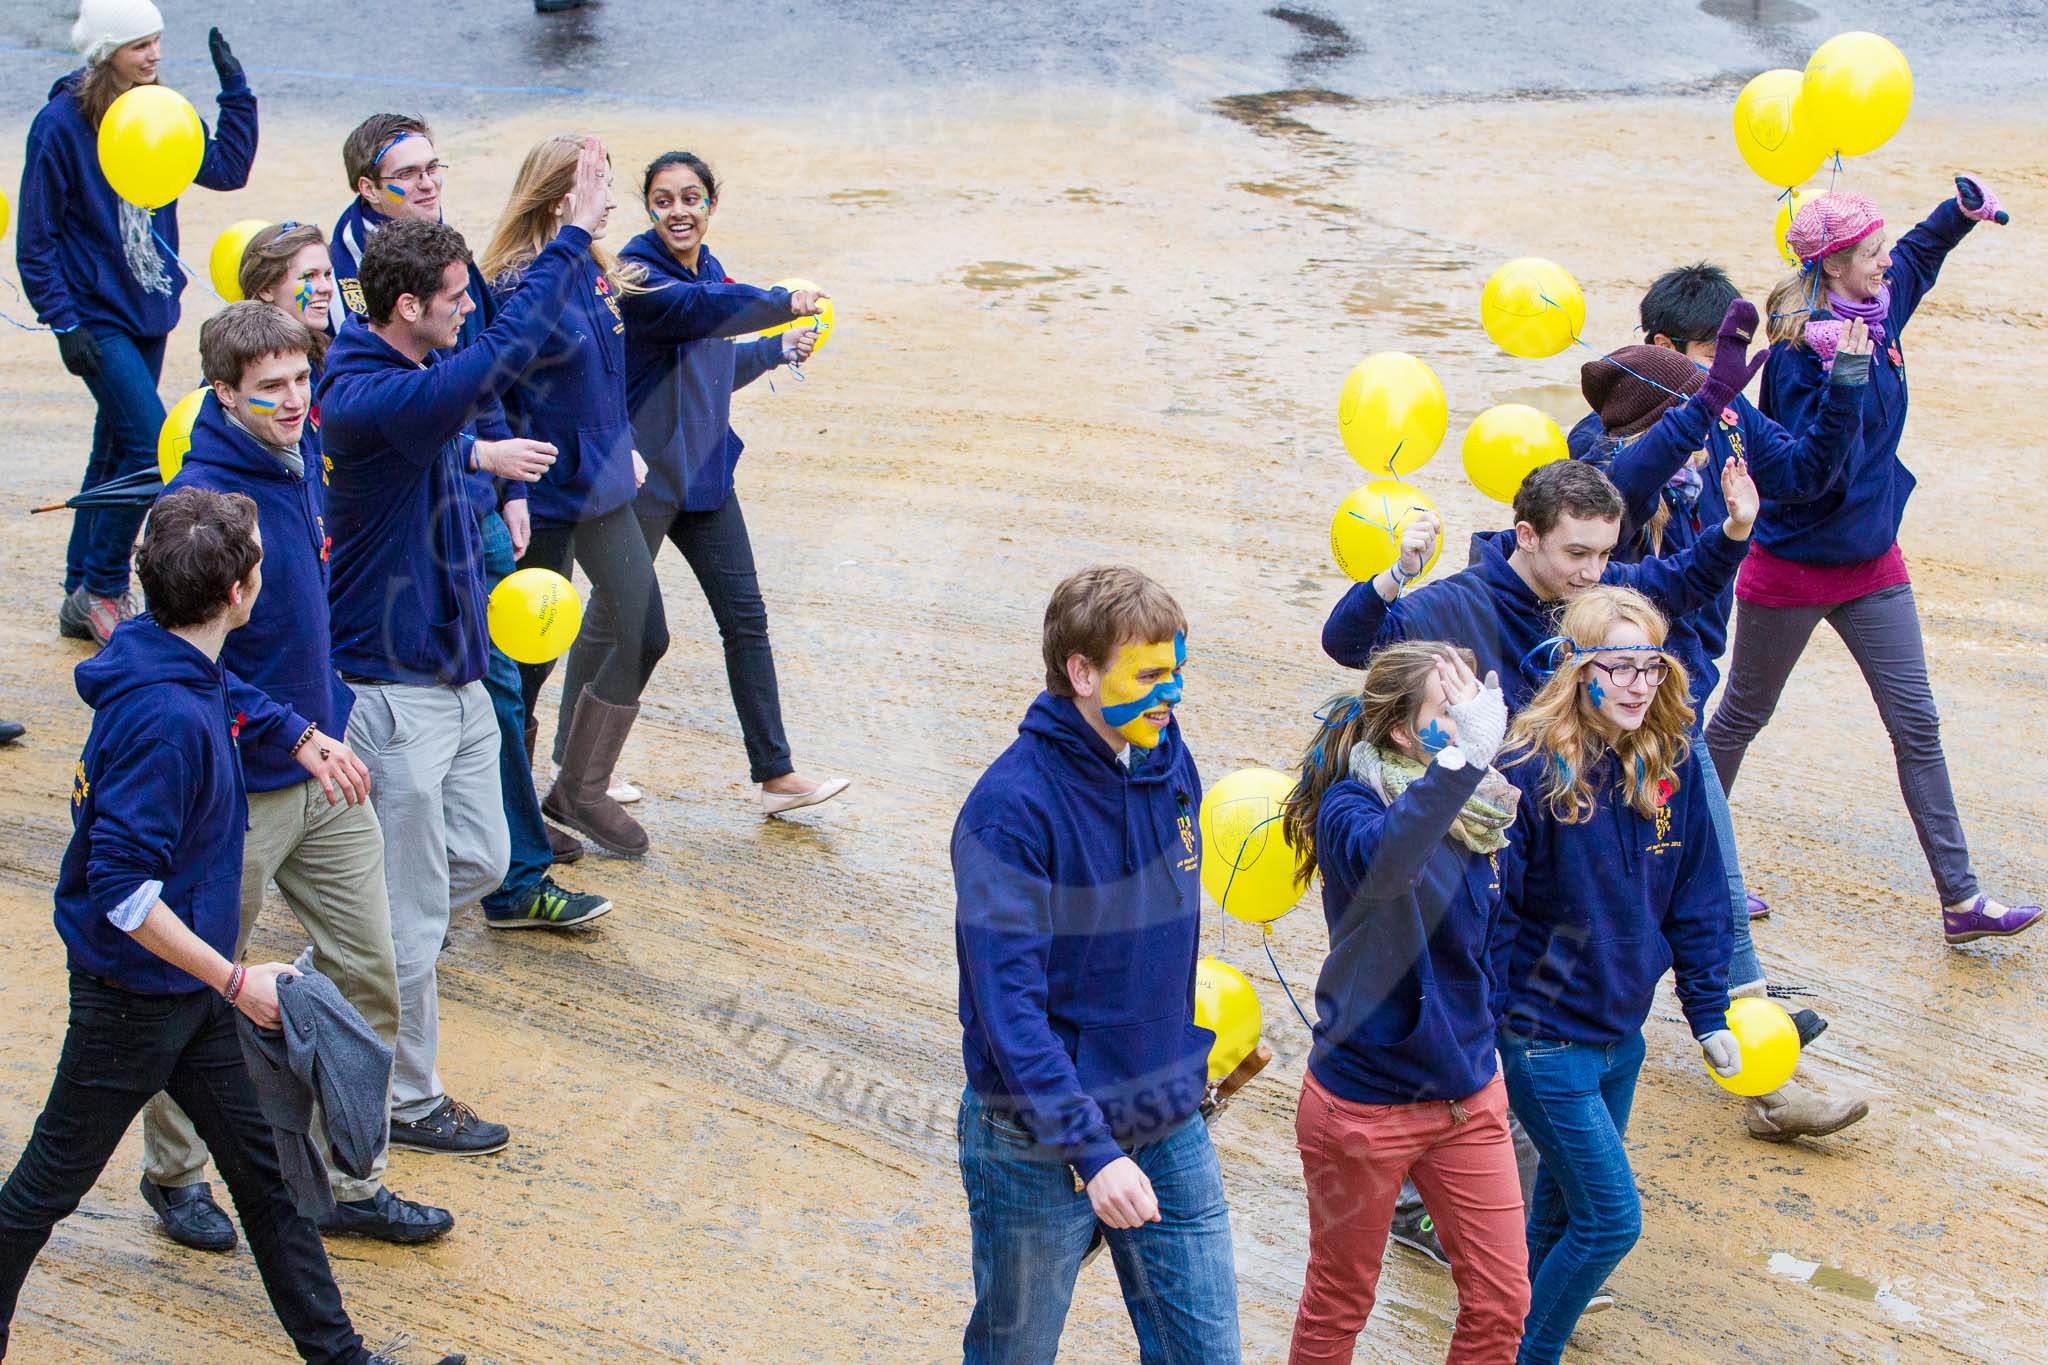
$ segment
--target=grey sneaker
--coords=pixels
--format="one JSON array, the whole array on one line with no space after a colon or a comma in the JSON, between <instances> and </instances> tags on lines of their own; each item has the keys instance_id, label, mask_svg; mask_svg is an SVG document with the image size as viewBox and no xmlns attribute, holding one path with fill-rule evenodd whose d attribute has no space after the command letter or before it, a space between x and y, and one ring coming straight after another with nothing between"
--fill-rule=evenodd
<instances>
[{"instance_id":1,"label":"grey sneaker","mask_svg":"<svg viewBox=\"0 0 2048 1365\"><path fill-rule=\"evenodd\" d=\"M89 599L83 587L79 587L66 594L58 609L57 617L60 637L73 639L93 639L88 609Z\"/></svg>"},{"instance_id":2,"label":"grey sneaker","mask_svg":"<svg viewBox=\"0 0 2048 1365\"><path fill-rule=\"evenodd\" d=\"M1424 1256L1440 1266L1449 1267L1449 1261L1434 1227L1433 1221L1425 1210L1407 1214L1397 1213L1392 1222L1389 1235L1391 1240Z\"/></svg>"}]
</instances>

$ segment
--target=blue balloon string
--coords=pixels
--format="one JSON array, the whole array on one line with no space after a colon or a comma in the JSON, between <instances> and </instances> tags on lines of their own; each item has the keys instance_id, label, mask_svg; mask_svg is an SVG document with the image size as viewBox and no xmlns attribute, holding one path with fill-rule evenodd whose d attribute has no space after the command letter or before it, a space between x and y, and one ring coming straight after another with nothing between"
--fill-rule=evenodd
<instances>
[{"instance_id":1,"label":"blue balloon string","mask_svg":"<svg viewBox=\"0 0 2048 1365\"><path fill-rule=\"evenodd\" d=\"M1263 944L1269 963L1295 1011L1305 1026L1312 1034L1314 1026L1303 1011L1279 966L1270 946L1271 934L1270 926L1266 926Z\"/></svg>"},{"instance_id":2,"label":"blue balloon string","mask_svg":"<svg viewBox=\"0 0 2048 1365\"><path fill-rule=\"evenodd\" d=\"M68 333L77 330L78 324L65 328L59 328L21 322L0 310L0 320L23 331L30 332L45 332L57 334ZM0 278L0 285L4 285L18 299L23 297L20 290L10 281Z\"/></svg>"},{"instance_id":3,"label":"blue balloon string","mask_svg":"<svg viewBox=\"0 0 2048 1365\"><path fill-rule=\"evenodd\" d=\"M151 234L163 248L185 271L189 279L196 281L219 301L224 303L228 302L212 285L209 277L199 272L179 255L155 228L153 224L154 210L149 210L152 218Z\"/></svg>"}]
</instances>

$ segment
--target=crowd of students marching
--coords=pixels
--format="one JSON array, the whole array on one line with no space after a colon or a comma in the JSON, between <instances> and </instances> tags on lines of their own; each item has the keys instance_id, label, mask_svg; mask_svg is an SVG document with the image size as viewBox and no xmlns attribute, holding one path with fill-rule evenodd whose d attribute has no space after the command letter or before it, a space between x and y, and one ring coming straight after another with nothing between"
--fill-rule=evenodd
<instances>
[{"instance_id":1,"label":"crowd of students marching","mask_svg":"<svg viewBox=\"0 0 2048 1365\"><path fill-rule=\"evenodd\" d=\"M307 1361L372 1362L329 1272L321 1234L429 1242L454 1216L386 1189L380 1160L333 1171L310 1217L295 1198L237 1030L275 1028L303 972L325 976L392 1055L378 1135L427 1153L483 1154L511 1136L448 1093L439 1075L435 962L453 918L475 903L493 928L578 928L613 908L551 877L590 841L626 857L650 848L615 768L669 634L654 562L665 539L683 553L711 604L764 813L804 808L845 789L794 772L734 468L733 389L811 354L815 331L729 340L822 311L821 293L735 284L706 247L719 182L694 153L656 157L636 189L652 226L615 253L604 244L617 196L603 146L570 134L534 146L480 255L445 223L447 172L424 121L378 113L343 143L349 201L330 230L287 219L254 236L240 263L242 295L200 329L205 395L182 467L156 500L80 511L67 555L59 629L103 646L76 671L94 723L78 768L55 914L70 968L70 1022L48 1102L0 1192L0 1353L29 1266L144 1113L143 1197L176 1241L220 1252L237 1237L202 1177L209 1154L227 1183L278 1316ZM1714 266L1675 268L1644 294L1641 344L1588 363L1573 455L1524 481L1508 529L1473 536L1468 568L1418 586L1441 530L1429 515L1407 527L1394 566L1344 595L1323 629L1324 650L1364 677L1318 710L1283 822L1305 878L1318 874L1330 941L1296 1127L1309 1200L1308 1261L1291 1358L1348 1361L1369 1316L1389 1235L1446 1262L1459 1288L1451 1360L1553 1362L1641 1231L1625 1138L1650 1009L1666 972L1707 1064L1730 1077L1744 1062L1724 1019L1731 996L1765 994L1727 793L1818 622L1842 634L1878 701L1951 945L2022 932L2042 911L1995 902L1976 884L1948 780L1898 528L1914 480L1899 456L1907 396L1901 336L1948 254L1979 222L2008 220L1984 185L1958 175L1955 196L1894 242L1870 200L1831 192L1802 205L1787 237L1804 265L1770 296L1767 354L1749 356L1761 318ZM958 1133L977 1292L963 1347L968 1361L1050 1361L1082 1263L1110 1252L1145 1361L1236 1360L1237 1294L1224 1182L1207 1132L1209 1033L1194 1024L1201 782L1177 724L1190 625L1166 589L1132 568L1097 567L1060 583L1044 614L1045 690L962 808L952 839L965 1074ZM74 36L86 65L57 82L29 134L18 256L26 293L97 404L87 488L148 467L165 413L156 389L183 286L175 203L150 215L117 199L98 170L94 129L114 97L155 77L161 19L150 0L86 0ZM486 635L485 594L516 567L578 565L594 585L588 621L569 657L546 797L532 779L545 665L514 664ZM257 154L256 98L218 29L219 118L197 183L239 189ZM1794 1083L1745 1103L1746 1131L1768 1141L1825 1136L1863 1119L1867 1106ZM299 966L239 960L272 883L312 939Z\"/></svg>"},{"instance_id":2,"label":"crowd of students marching","mask_svg":"<svg viewBox=\"0 0 2048 1365\"><path fill-rule=\"evenodd\" d=\"M449 1093L438 1072L437 960L453 918L477 904L491 928L581 929L614 907L552 877L592 843L629 858L650 848L615 766L669 637L654 558L671 541L692 568L717 621L760 809L771 817L833 799L848 783L798 774L785 735L764 607L733 473L743 445L728 421L734 389L812 354L810 327L736 344L732 338L821 313L823 294L735 283L705 244L720 200L710 164L682 150L655 158L636 187L651 226L616 253L605 244L617 201L609 157L596 139L564 134L534 146L481 254L445 223L447 169L423 120L389 112L364 119L340 149L350 198L330 229L287 218L254 235L240 262L241 295L200 328L204 396L182 465L160 495L79 510L67 557L58 629L102 647L77 673L95 721L73 782L74 831L55 897L70 973L70 1022L50 1099L0 1193L0 1355L23 1279L54 1224L77 1207L138 1112L145 1114L141 1195L172 1239L225 1252L237 1234L203 1178L209 1154L228 1186L280 1320L308 1361L378 1361L352 1327L328 1269L321 1234L426 1243L453 1228L450 1211L397 1196L382 1183L385 1144L462 1156L501 1150L512 1135ZM85 0L73 37L86 65L57 81L28 135L17 252L24 291L97 404L86 489L153 467L165 411L157 388L184 284L176 203L148 213L115 197L97 163L96 127L115 97L156 77L162 19L151 0ZM374 1161L355 1172L333 1163L316 1209L294 1202L238 1044L236 1016L273 1028L299 971L326 977L391 1054ZM486 594L518 566L570 572L575 563L594 584L586 624L569 657L549 791L536 792L533 762L549 665L514 664L486 634ZM220 191L244 186L258 150L257 101L227 40L212 31L220 113L196 183ZM298 966L239 962L273 883L312 941Z\"/></svg>"}]
</instances>

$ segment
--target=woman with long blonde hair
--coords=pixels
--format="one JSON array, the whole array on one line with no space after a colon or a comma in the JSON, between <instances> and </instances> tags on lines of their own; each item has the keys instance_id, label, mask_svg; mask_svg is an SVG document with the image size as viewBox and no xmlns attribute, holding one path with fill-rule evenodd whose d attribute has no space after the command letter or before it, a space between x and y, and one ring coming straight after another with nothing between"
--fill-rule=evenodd
<instances>
[{"instance_id":1,"label":"woman with long blonde hair","mask_svg":"<svg viewBox=\"0 0 2048 1365\"><path fill-rule=\"evenodd\" d=\"M1587 1303L1638 1239L1642 1214L1623 1142L1644 1047L1641 1031L1661 976L1675 966L1680 1004L1709 1064L1726 1077L1740 1072L1740 1053L1725 1025L1732 932L1720 856L1688 731L1693 716L1686 669L1663 649L1667 623L1650 601L1630 589L1601 585L1570 601L1551 655L1555 671L1509 729L1504 770L1519 792L1517 879L1511 879L1507 927L1496 947L1507 962L1498 1046L1513 1111L1541 1155L1527 1226L1531 1298L1519 1359L1527 1365L1554 1365Z\"/></svg>"},{"instance_id":2,"label":"woman with long blonde hair","mask_svg":"<svg viewBox=\"0 0 2048 1365\"><path fill-rule=\"evenodd\" d=\"M1844 368L1868 369L1869 398L1861 405L1858 438L1840 476L1815 500L1792 503L1765 500L1751 550L1737 577L1738 614L1727 690L1705 733L1723 789L1732 789L1748 747L1767 722L1814 629L1826 620L1855 657L1891 739L1901 791L1934 882L1947 944L2020 933L2044 918L2040 905L2006 906L1985 894L1975 876L1948 773L1912 585L1897 538L1915 479L1899 455L1909 401L1902 335L1949 254L1979 223L2010 221L1994 194L1973 176L1955 176L1956 194L1892 244L1877 206L1862 194L1829 191L1801 205L1784 238L1802 265L1769 296L1771 348L1760 405L1765 414L1792 431L1808 429L1819 419L1825 394ZM1875 342L1865 357L1850 353L1859 330Z\"/></svg>"},{"instance_id":3,"label":"woman with long blonde hair","mask_svg":"<svg viewBox=\"0 0 2048 1365\"><path fill-rule=\"evenodd\" d=\"M641 689L669 643L665 614L649 550L632 507L646 468L635 448L626 401L622 293L640 290L643 267L620 264L602 243L607 223L600 222L553 334L503 397L506 420L516 435L552 445L557 460L527 492L532 534L520 564L567 574L579 563L609 606L614 638L574 708L555 783L541 804L545 815L623 856L641 856L649 848L646 832L607 791L615 763L638 712ZM559 229L585 139L578 133L545 138L528 153L480 265L502 305L522 287L526 269ZM541 688L553 664L520 665L530 734ZM607 175L606 215L616 206Z\"/></svg>"},{"instance_id":4,"label":"woman with long blonde hair","mask_svg":"<svg viewBox=\"0 0 2048 1365\"><path fill-rule=\"evenodd\" d=\"M1458 1290L1459 1310L1448 1359L1456 1365L1506 1365L1514 1358L1529 1300L1522 1194L1496 1054L1491 948L1502 903L1501 865L1520 795L1490 764L1507 728L1507 707L1495 675L1482 688L1471 651L1433 640L1388 645L1372 655L1361 689L1330 699L1302 763L1302 779L1282 810L1304 877L1319 870L1331 948L1317 982L1315 1039L1299 1098L1296 1131L1308 1192L1311 1249L1291 1346L1290 1365L1349 1361L1370 1314L1403 1180L1411 1177L1429 1204Z\"/></svg>"}]
</instances>

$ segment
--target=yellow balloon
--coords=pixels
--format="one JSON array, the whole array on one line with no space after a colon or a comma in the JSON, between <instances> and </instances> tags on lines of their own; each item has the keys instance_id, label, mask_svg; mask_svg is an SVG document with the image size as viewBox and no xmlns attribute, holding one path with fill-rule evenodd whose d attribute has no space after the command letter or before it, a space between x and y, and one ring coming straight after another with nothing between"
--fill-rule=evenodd
<instances>
[{"instance_id":1,"label":"yellow balloon","mask_svg":"<svg viewBox=\"0 0 2048 1365\"><path fill-rule=\"evenodd\" d=\"M1527 257L1510 260L1495 271L1485 285L1481 301L1481 318L1486 334L1508 353L1522 358L1544 358L1561 352L1579 336L1585 323L1585 300L1573 277L1558 264L1543 258Z\"/></svg>"},{"instance_id":2,"label":"yellow balloon","mask_svg":"<svg viewBox=\"0 0 2048 1365\"><path fill-rule=\"evenodd\" d=\"M1722 1077L1708 1065L1708 1072L1719 1085L1735 1094L1754 1097L1779 1089L1791 1078L1801 1053L1797 1027L1783 1008L1765 999L1746 997L1732 1001L1726 1016L1727 1026L1735 1036L1740 1049L1742 1069L1735 1077Z\"/></svg>"},{"instance_id":3,"label":"yellow balloon","mask_svg":"<svg viewBox=\"0 0 2048 1365\"><path fill-rule=\"evenodd\" d=\"M767 337L802 328L813 328L818 332L813 355L825 348L836 325L836 311L833 301L828 297L823 301L821 314L792 320L763 330L759 333L759 337ZM819 290L818 284L799 278L792 278L776 282L773 287L786 289L792 292Z\"/></svg>"},{"instance_id":4,"label":"yellow balloon","mask_svg":"<svg viewBox=\"0 0 2048 1365\"><path fill-rule=\"evenodd\" d=\"M191 445L191 433L203 400L209 389L203 386L183 395L169 410L160 431L157 449L160 477L166 485L177 474Z\"/></svg>"},{"instance_id":5,"label":"yellow balloon","mask_svg":"<svg viewBox=\"0 0 2048 1365\"><path fill-rule=\"evenodd\" d=\"M1801 95L1802 73L1783 68L1766 71L1749 80L1736 99L1733 114L1734 139L1738 152L1753 171L1770 184L1781 188L1802 183L1814 174L1827 154L1818 135L1818 128Z\"/></svg>"},{"instance_id":6,"label":"yellow balloon","mask_svg":"<svg viewBox=\"0 0 2048 1365\"><path fill-rule=\"evenodd\" d=\"M1445 391L1429 365L1404 352L1382 352L1369 356L1348 373L1340 389L1338 416L1340 433L1346 448L1356 462L1373 474L1406 474L1419 468L1437 453L1448 427Z\"/></svg>"},{"instance_id":7,"label":"yellow balloon","mask_svg":"<svg viewBox=\"0 0 2048 1365\"><path fill-rule=\"evenodd\" d=\"M1282 804L1296 784L1293 776L1271 769L1250 767L1231 774L1206 790L1199 814L1202 849L1200 868L1201 884L1227 913L1251 923L1267 923L1292 910L1307 887L1305 881L1296 879L1297 856L1279 817Z\"/></svg>"},{"instance_id":8,"label":"yellow balloon","mask_svg":"<svg viewBox=\"0 0 2048 1365\"><path fill-rule=\"evenodd\" d=\"M487 622L490 637L499 650L517 662L535 664L551 661L565 652L574 641L582 624L583 604L570 581L559 573L541 568L527 568L508 575L495 588L488 599Z\"/></svg>"},{"instance_id":9,"label":"yellow balloon","mask_svg":"<svg viewBox=\"0 0 2048 1365\"><path fill-rule=\"evenodd\" d=\"M248 219L234 222L215 239L209 258L209 272L215 292L226 302L242 301L243 297L239 281L239 268L250 241L260 232L271 225L266 220Z\"/></svg>"},{"instance_id":10,"label":"yellow balloon","mask_svg":"<svg viewBox=\"0 0 2048 1365\"><path fill-rule=\"evenodd\" d=\"M1857 31L1840 34L1820 45L1807 62L1802 79L1802 106L1814 124L1815 141L1823 155L1831 151L1846 157L1865 154L1883 145L1902 127L1911 106L1913 82L1909 64L1896 46L1875 33Z\"/></svg>"},{"instance_id":11,"label":"yellow balloon","mask_svg":"<svg viewBox=\"0 0 2048 1365\"><path fill-rule=\"evenodd\" d=\"M155 209L171 203L191 185L204 159L206 134L195 108L180 94L159 85L134 86L114 100L100 121L97 146L101 170L118 196L141 207Z\"/></svg>"},{"instance_id":12,"label":"yellow balloon","mask_svg":"<svg viewBox=\"0 0 2048 1365\"><path fill-rule=\"evenodd\" d=\"M1208 1079L1213 1084L1228 1076L1259 1043L1262 1030L1262 1011L1255 991L1248 979L1233 966L1213 957L1203 957L1197 964L1194 1006L1194 1023L1213 1032L1216 1037L1208 1061Z\"/></svg>"},{"instance_id":13,"label":"yellow balloon","mask_svg":"<svg viewBox=\"0 0 2048 1365\"><path fill-rule=\"evenodd\" d=\"M1365 582L1393 565L1398 558L1400 539L1412 518L1423 512L1436 513L1435 504L1420 489L1395 479L1377 479L1360 486L1342 499L1331 521L1331 550L1338 567L1355 581ZM1421 571L1426 575L1434 566L1442 550L1442 532Z\"/></svg>"},{"instance_id":14,"label":"yellow balloon","mask_svg":"<svg viewBox=\"0 0 2048 1365\"><path fill-rule=\"evenodd\" d=\"M1802 264L1797 255L1788 245L1787 236L1791 222L1801 207L1819 191L1792 187L1780 201L1774 224L1774 238L1780 255L1789 266L1797 270Z\"/></svg>"},{"instance_id":15,"label":"yellow balloon","mask_svg":"<svg viewBox=\"0 0 2048 1365\"><path fill-rule=\"evenodd\" d=\"M1525 477L1538 466L1569 457L1566 438L1556 422L1540 411L1524 404L1500 404L1480 414L1467 429L1460 448L1465 474L1479 491L1495 501L1511 504Z\"/></svg>"},{"instance_id":16,"label":"yellow balloon","mask_svg":"<svg viewBox=\"0 0 2048 1365\"><path fill-rule=\"evenodd\" d=\"M4 237L9 224L10 212L10 205L4 191L0 191L0 237Z\"/></svg>"}]
</instances>

